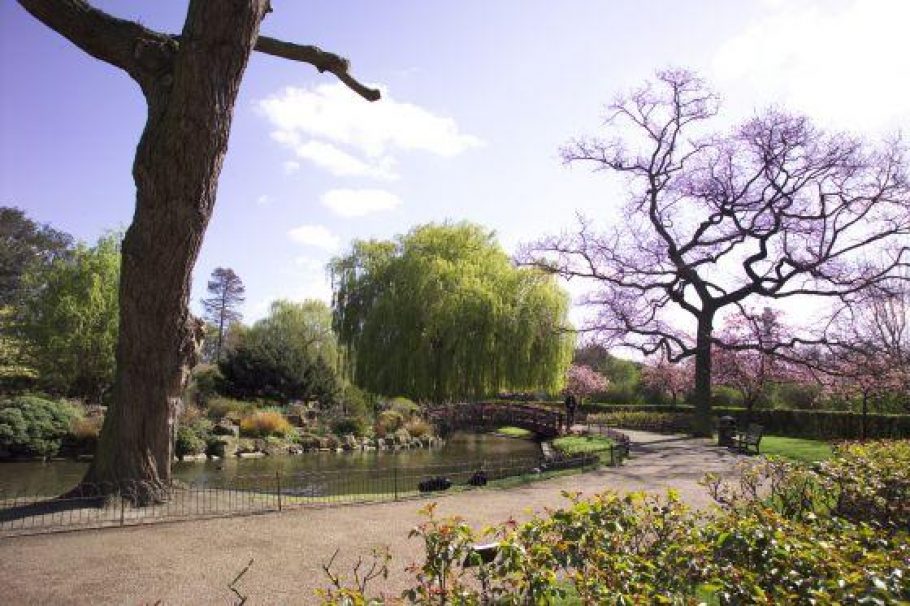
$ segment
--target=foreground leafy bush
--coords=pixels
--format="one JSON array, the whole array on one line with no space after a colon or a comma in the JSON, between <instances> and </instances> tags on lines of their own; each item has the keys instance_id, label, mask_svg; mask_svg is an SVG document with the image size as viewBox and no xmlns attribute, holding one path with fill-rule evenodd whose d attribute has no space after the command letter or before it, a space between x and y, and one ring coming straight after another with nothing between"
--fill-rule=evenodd
<instances>
[{"instance_id":1,"label":"foreground leafy bush","mask_svg":"<svg viewBox=\"0 0 910 606\"><path fill-rule=\"evenodd\" d=\"M0 448L14 455L31 456L52 456L57 454L64 438L68 433L74 420L80 416L77 408L69 403L49 400L32 396L19 396L0 402Z\"/></svg>"},{"instance_id":2,"label":"foreground leafy bush","mask_svg":"<svg viewBox=\"0 0 910 606\"><path fill-rule=\"evenodd\" d=\"M831 511L838 516L910 530L910 440L898 441L879 441L863 443L844 443L835 448L835 457L821 464L819 471L826 481L824 489L829 498L836 497Z\"/></svg>"},{"instance_id":3,"label":"foreground leafy bush","mask_svg":"<svg viewBox=\"0 0 910 606\"><path fill-rule=\"evenodd\" d=\"M750 464L736 483L728 484L711 475L704 482L719 506L712 514L690 510L671 489L665 497L607 492L583 500L578 493L566 493L569 503L519 525L513 521L477 532L458 517L437 519L433 503L422 510L427 519L410 533L423 542L425 559L409 568L415 580L399 599L368 598L362 575L352 585L329 570L332 586L321 593L325 604L551 604L571 594L586 605L717 603L723 605L758 604L898 604L910 599L910 529L906 523L906 471L910 466L910 443L880 443L839 447L833 462L815 467L772 459ZM498 542L498 557L485 563L472 546L491 541ZM841 474L894 451L893 461L869 465L847 482ZM376 561L380 573L388 571L388 556ZM860 503L878 503L873 509Z\"/></svg>"}]
</instances>

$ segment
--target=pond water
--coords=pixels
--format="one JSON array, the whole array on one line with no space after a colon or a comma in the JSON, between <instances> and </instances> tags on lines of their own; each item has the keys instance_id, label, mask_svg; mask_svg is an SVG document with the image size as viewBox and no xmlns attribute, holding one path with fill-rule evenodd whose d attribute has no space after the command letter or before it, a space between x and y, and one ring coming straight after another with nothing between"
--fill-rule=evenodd
<instances>
[{"instance_id":1,"label":"pond water","mask_svg":"<svg viewBox=\"0 0 910 606\"><path fill-rule=\"evenodd\" d=\"M481 467L492 469L519 468L540 457L540 446L535 441L501 437L496 435L458 432L450 435L444 446L436 448L393 451L318 452L292 456L245 458L229 457L218 461L176 462L173 468L174 476L181 481L215 487L236 485L241 479L254 479L253 484L268 486L279 472L288 490L293 492L298 485L308 484L300 479L319 476L332 482L321 482L322 487L332 485L331 491L358 491L358 485L375 485L376 481L397 474L408 477L451 474L456 472L469 473ZM0 493L7 497L18 495L56 495L75 485L86 471L88 464L74 461L54 461L49 463L33 462L0 463ZM491 475L508 475L503 471Z\"/></svg>"}]
</instances>

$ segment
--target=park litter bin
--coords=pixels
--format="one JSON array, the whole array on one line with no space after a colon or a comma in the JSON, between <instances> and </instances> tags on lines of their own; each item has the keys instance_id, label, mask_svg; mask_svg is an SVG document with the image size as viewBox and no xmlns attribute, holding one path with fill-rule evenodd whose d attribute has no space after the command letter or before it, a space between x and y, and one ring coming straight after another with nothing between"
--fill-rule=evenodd
<instances>
[{"instance_id":1,"label":"park litter bin","mask_svg":"<svg viewBox=\"0 0 910 606\"><path fill-rule=\"evenodd\" d=\"M730 416L723 416L718 421L718 446L731 447L735 446L736 426L736 420Z\"/></svg>"}]
</instances>

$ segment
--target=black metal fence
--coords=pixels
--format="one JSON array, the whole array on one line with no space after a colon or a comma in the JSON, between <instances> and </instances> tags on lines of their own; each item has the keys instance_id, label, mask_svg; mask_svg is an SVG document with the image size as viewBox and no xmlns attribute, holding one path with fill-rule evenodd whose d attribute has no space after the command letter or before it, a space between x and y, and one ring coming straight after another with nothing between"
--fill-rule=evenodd
<instances>
[{"instance_id":1,"label":"black metal fence","mask_svg":"<svg viewBox=\"0 0 910 606\"><path fill-rule=\"evenodd\" d=\"M186 484L178 483L168 490L162 503L134 507L135 495L149 493L143 485L121 487L120 491L100 490L105 487L85 487L84 493L60 497L0 493L0 537L83 529L126 526L200 518L261 513L311 506L390 501L435 495L444 486L446 492L532 481L562 470L592 468L600 464L620 464L624 454L622 448L611 448L609 458L593 454L571 458L530 458L475 461L415 468L399 467L252 476L238 476ZM102 498L95 496L100 493L109 495Z\"/></svg>"}]
</instances>

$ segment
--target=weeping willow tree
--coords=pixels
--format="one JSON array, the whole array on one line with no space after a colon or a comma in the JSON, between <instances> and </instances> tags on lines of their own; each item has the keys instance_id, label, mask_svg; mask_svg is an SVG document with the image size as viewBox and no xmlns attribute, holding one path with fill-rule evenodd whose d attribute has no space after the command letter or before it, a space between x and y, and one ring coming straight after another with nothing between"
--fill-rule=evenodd
<instances>
[{"instance_id":1,"label":"weeping willow tree","mask_svg":"<svg viewBox=\"0 0 910 606\"><path fill-rule=\"evenodd\" d=\"M575 344L567 322L568 297L551 278L532 268L515 268L490 231L471 223L422 225L393 241L355 241L350 252L330 263L334 294L333 323L347 356L354 383L376 393L405 395L418 400L450 401L462 398L477 398L504 390L559 390Z\"/></svg>"}]
</instances>

